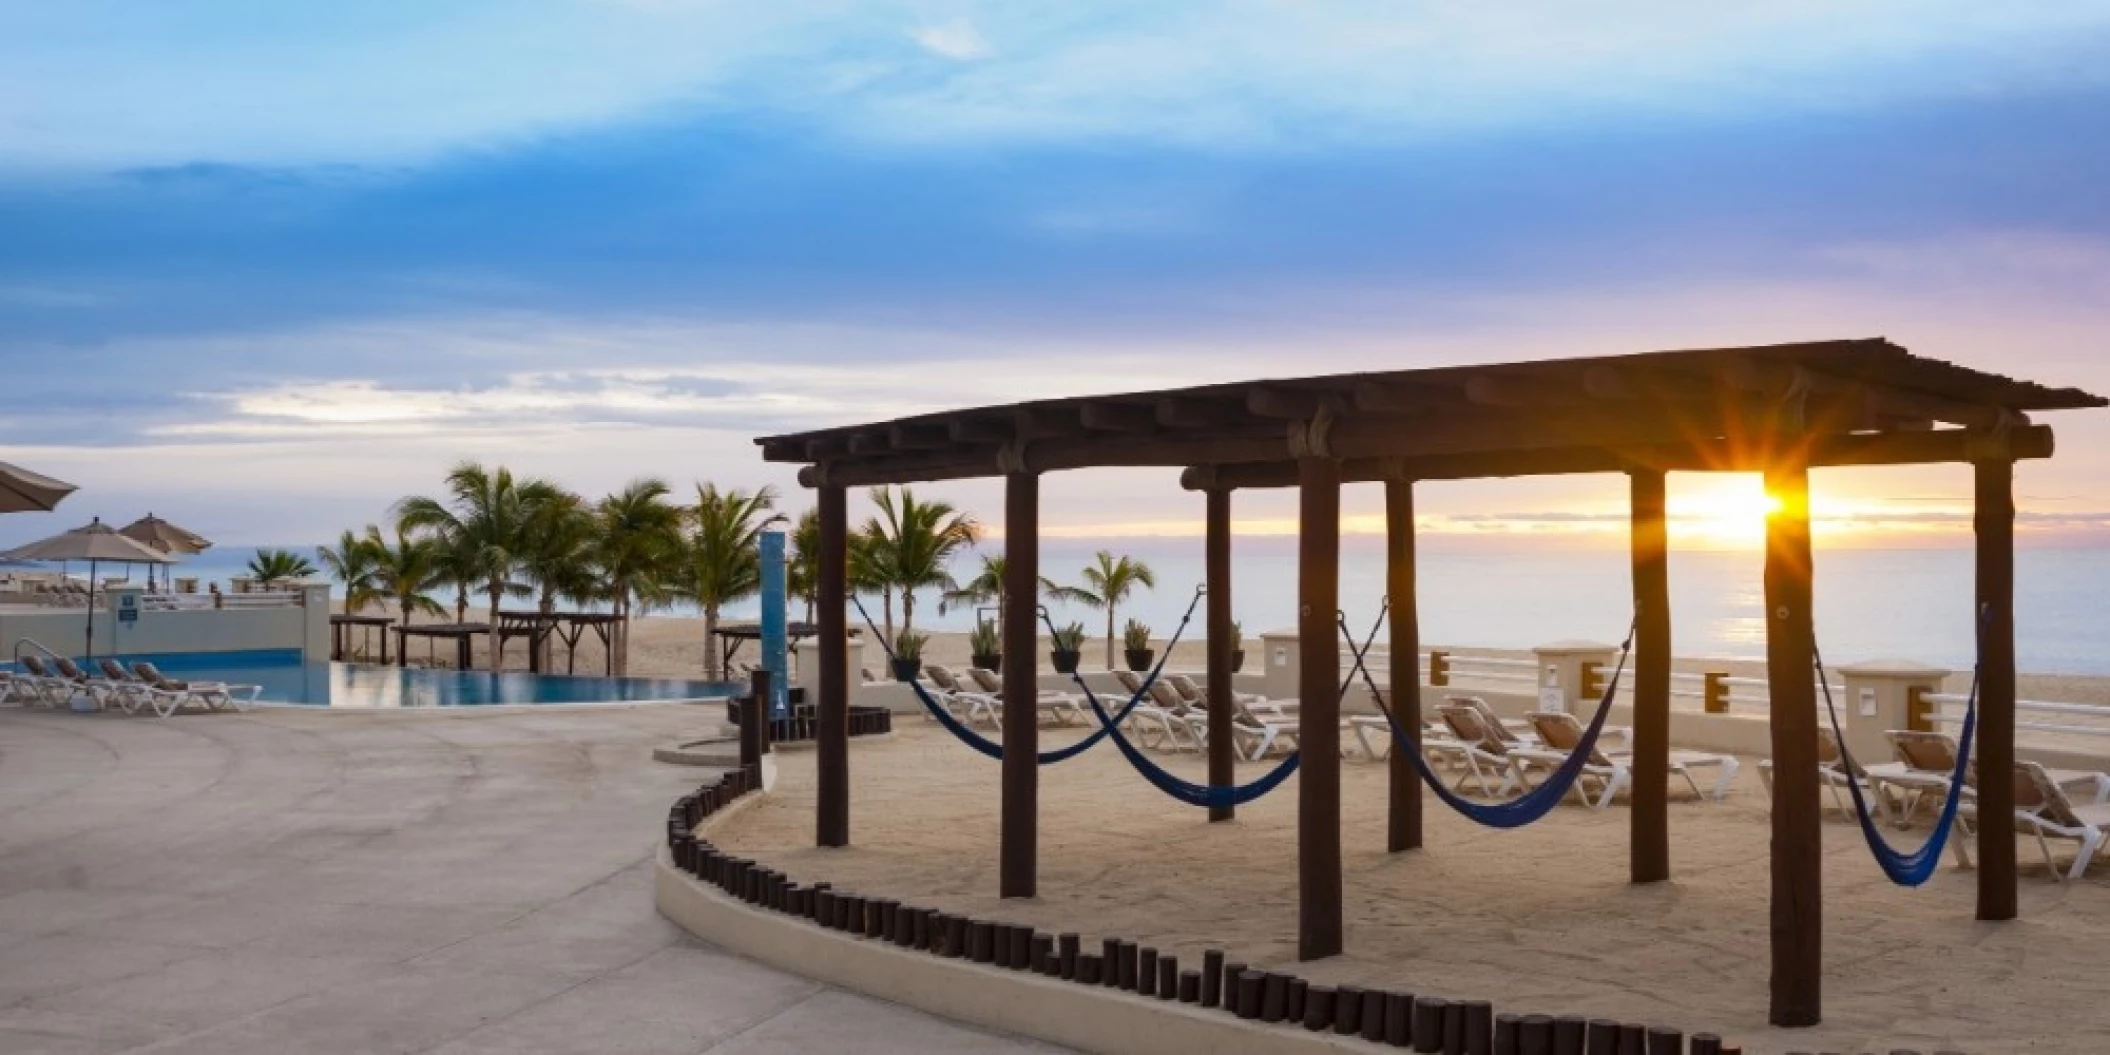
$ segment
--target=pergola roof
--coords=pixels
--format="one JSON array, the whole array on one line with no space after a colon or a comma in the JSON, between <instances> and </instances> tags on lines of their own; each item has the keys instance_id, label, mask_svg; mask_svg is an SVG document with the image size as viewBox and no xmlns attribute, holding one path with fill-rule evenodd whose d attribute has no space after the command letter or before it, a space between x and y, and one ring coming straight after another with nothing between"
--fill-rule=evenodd
<instances>
[{"instance_id":1,"label":"pergola roof","mask_svg":"<svg viewBox=\"0 0 2110 1055\"><path fill-rule=\"evenodd\" d=\"M971 408L758 439L768 461L804 463L803 484L869 485L1105 466L1186 466L1188 488L1279 486L1291 482L1295 457L1317 455L1345 459L1344 479L1433 479L1615 470L1639 464L1669 469L1753 469L1792 444L1810 464L1881 464L1962 459L1989 434L2019 458L2050 455L2050 431L2030 427L2029 412L2110 406L2093 394L2018 380L1917 356L1881 338L1261 380Z\"/></svg>"}]
</instances>

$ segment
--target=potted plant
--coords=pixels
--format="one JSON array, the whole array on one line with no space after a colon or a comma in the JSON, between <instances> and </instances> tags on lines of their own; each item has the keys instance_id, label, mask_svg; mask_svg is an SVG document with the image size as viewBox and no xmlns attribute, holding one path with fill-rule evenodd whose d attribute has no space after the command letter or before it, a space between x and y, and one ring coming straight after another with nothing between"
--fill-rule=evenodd
<instances>
[{"instance_id":1,"label":"potted plant","mask_svg":"<svg viewBox=\"0 0 2110 1055\"><path fill-rule=\"evenodd\" d=\"M1071 674L1075 672L1081 657L1081 646L1085 638L1085 629L1082 623L1074 622L1063 627L1055 629L1052 634L1051 662L1056 673Z\"/></svg>"},{"instance_id":2,"label":"potted plant","mask_svg":"<svg viewBox=\"0 0 2110 1055\"><path fill-rule=\"evenodd\" d=\"M972 666L1000 673L1002 659L1000 638L995 624L988 620L978 620L969 638Z\"/></svg>"},{"instance_id":3,"label":"potted plant","mask_svg":"<svg viewBox=\"0 0 2110 1055\"><path fill-rule=\"evenodd\" d=\"M892 672L898 682L914 682L919 675L923 650L928 641L928 635L903 629L896 635L894 643L894 657L891 662Z\"/></svg>"},{"instance_id":4,"label":"potted plant","mask_svg":"<svg viewBox=\"0 0 2110 1055\"><path fill-rule=\"evenodd\" d=\"M1132 617L1125 624L1122 636L1126 661L1130 670L1136 672L1150 671L1155 652L1151 647L1151 628Z\"/></svg>"},{"instance_id":5,"label":"potted plant","mask_svg":"<svg viewBox=\"0 0 2110 1055\"><path fill-rule=\"evenodd\" d=\"M1234 620L1230 624L1230 631L1229 635L1233 645L1230 662L1230 669L1235 673L1241 670L1245 654L1242 645L1242 627L1240 622Z\"/></svg>"}]
</instances>

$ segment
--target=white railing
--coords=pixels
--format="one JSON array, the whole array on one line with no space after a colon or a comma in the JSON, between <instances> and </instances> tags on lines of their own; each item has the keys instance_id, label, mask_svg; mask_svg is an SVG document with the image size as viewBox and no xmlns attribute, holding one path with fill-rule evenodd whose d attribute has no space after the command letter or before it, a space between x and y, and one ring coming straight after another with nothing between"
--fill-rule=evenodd
<instances>
[{"instance_id":1,"label":"white railing","mask_svg":"<svg viewBox=\"0 0 2110 1055\"><path fill-rule=\"evenodd\" d=\"M303 605L303 595L298 592L253 593L243 594L157 594L142 595L141 604L144 609L155 611L189 611L223 609L253 609L299 607Z\"/></svg>"},{"instance_id":2,"label":"white railing","mask_svg":"<svg viewBox=\"0 0 2110 1055\"><path fill-rule=\"evenodd\" d=\"M2110 706L2023 700L2017 700L2016 711L2093 717L2105 720L2105 725L2093 726L2019 720L2014 723L2017 730L2081 736L2110 736ZM1929 694L1920 696L1925 702L1940 706L1966 706L1970 701L1969 696L1954 694ZM1927 716L1930 721L1943 724L1961 724L1963 714L1932 710Z\"/></svg>"}]
</instances>

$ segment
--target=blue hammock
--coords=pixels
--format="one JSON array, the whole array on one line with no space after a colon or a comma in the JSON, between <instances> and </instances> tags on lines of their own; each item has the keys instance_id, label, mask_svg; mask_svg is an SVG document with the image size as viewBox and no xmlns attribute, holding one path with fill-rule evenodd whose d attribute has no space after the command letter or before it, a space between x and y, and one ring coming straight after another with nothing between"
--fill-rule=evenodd
<instances>
[{"instance_id":1,"label":"blue hammock","mask_svg":"<svg viewBox=\"0 0 2110 1055\"><path fill-rule=\"evenodd\" d=\"M919 681L912 680L908 683L933 718L962 742L990 759L1001 761L1004 752L1002 745L983 736L961 721L939 702L932 698ZM1035 755L1037 764L1043 766L1056 764L1078 756L1093 747L1107 735L1103 727L1075 743ZM1145 697L1164 664L1162 660L1120 712L1120 720L1125 720L1129 714ZM853 593L850 598L892 662L895 657L891 645L875 624L859 598ZM1202 594L1198 589L1171 643L1176 645L1184 631ZM1171 650L1168 645L1167 660Z\"/></svg>"},{"instance_id":2,"label":"blue hammock","mask_svg":"<svg viewBox=\"0 0 2110 1055\"><path fill-rule=\"evenodd\" d=\"M1858 778L1847 780L1861 830L1872 855L1888 878L1898 886L1917 887L1927 882L1938 868L1940 857L1954 828L1967 775L1974 738L1981 669L1974 664L1972 684L1958 742L1956 765L1935 830L1917 850L1903 853L1890 846L1878 827ZM1813 646L1813 659L1818 681L1823 690L1830 721L1839 746L1842 764L1849 775L1860 772L1849 753L1821 658ZM1985 614L1981 613L1978 648L1982 657Z\"/></svg>"},{"instance_id":3,"label":"blue hammock","mask_svg":"<svg viewBox=\"0 0 2110 1055\"><path fill-rule=\"evenodd\" d=\"M1518 828L1536 822L1556 808L1582 774L1606 722L1632 649L1635 628L1631 624L1620 658L1596 710L1575 750L1538 787L1508 802L1496 804L1477 803L1453 791L1429 765L1419 749L1419 738L1404 731L1362 661L1368 645L1355 655L1354 670L1361 672L1392 733L1395 752L1403 752L1411 761L1427 786L1450 808L1481 826L1502 829ZM1351 651L1355 648L1352 636L1348 634ZM1341 630L1347 635L1344 619Z\"/></svg>"},{"instance_id":4,"label":"blue hammock","mask_svg":"<svg viewBox=\"0 0 2110 1055\"><path fill-rule=\"evenodd\" d=\"M1171 798L1192 806L1215 809L1244 805L1270 794L1298 769L1302 752L1293 753L1274 769L1248 784L1224 787L1196 783L1177 776L1150 758L1119 729L1119 723L1126 714L1117 717L1109 714L1080 675L1073 671L1072 675L1101 725L1098 735L1110 736L1116 747L1146 781ZM1165 659L1157 665L1162 669ZM1051 634L1054 627L1048 622Z\"/></svg>"}]
</instances>

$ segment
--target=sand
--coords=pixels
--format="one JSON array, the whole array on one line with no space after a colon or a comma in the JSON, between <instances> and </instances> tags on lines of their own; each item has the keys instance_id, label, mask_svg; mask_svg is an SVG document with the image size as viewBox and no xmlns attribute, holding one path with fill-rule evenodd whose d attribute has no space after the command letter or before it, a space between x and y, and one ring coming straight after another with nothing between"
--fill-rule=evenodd
<instances>
[{"instance_id":1,"label":"sand","mask_svg":"<svg viewBox=\"0 0 2110 1055\"><path fill-rule=\"evenodd\" d=\"M1108 749L1042 771L1039 899L1000 902L997 890L998 770L929 723L907 719L894 739L853 746L852 848L813 849L814 760L810 751L782 750L776 793L717 831L718 842L805 880L1058 931L1131 938L1196 962L1208 946L1248 963L1289 968L1320 983L1358 983L1463 999L1491 999L1504 1010L1613 1017L1723 1033L1746 1042L1747 1051L1953 1049L1980 1053L2101 1051L2110 1011L2098 995L2110 938L2110 865L2077 884L2054 883L2033 842L2022 844L2021 921L1993 926L1974 923L1975 873L1955 870L1952 858L1926 887L1902 890L1885 881L1849 820L1833 814L1825 832L1826 1025L1810 1031L1778 1031L1766 1027L1769 827L1763 791L1749 762L1727 802L1673 801L1674 882L1640 889L1627 884L1626 807L1597 812L1571 804L1529 828L1501 833L1475 827L1431 799L1426 851L1401 856L1383 853L1385 766L1358 759L1343 765L1347 955L1296 966L1295 780L1222 826L1162 797ZM1170 764L1189 779L1202 779L1200 762L1189 755ZM1264 765L1244 763L1240 780L1257 777ZM1049 744L1080 733L1047 729ZM1909 846L1925 836L1917 831L1894 834Z\"/></svg>"}]
</instances>

